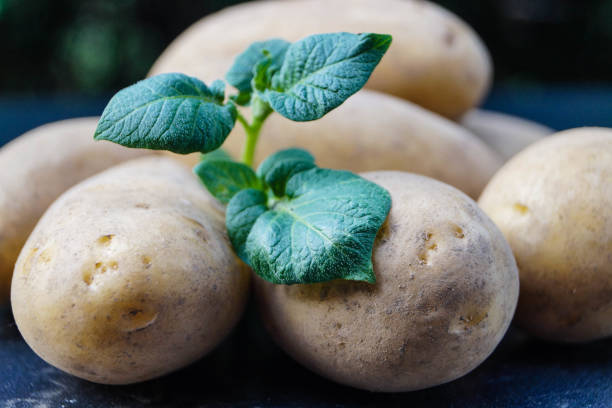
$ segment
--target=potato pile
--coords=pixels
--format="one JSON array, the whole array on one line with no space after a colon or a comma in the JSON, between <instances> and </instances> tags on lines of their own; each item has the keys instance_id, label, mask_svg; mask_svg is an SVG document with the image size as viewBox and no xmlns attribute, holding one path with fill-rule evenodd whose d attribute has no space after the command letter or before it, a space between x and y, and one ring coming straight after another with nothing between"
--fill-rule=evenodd
<instances>
[{"instance_id":1,"label":"potato pile","mask_svg":"<svg viewBox=\"0 0 612 408\"><path fill-rule=\"evenodd\" d=\"M389 190L392 199L391 210L375 241L372 257L377 284L343 281L286 286L254 279L255 298L272 339L304 366L336 382L367 390L391 392L416 390L451 381L471 371L489 356L504 336L518 306L516 322L532 334L555 341L585 341L612 335L612 130L584 128L545 138L553 130L507 115L475 110L491 83L492 70L489 55L478 35L456 16L431 2L417 0L295 0L249 2L205 17L176 39L154 64L150 74L181 71L209 82L223 77L235 57L252 42L278 37L292 41L313 33L339 31L391 33L394 43L364 89L319 122L294 123L274 113L264 124L255 162L282 148L301 147L313 153L319 166L353 171ZM17 254L11 297L16 323L29 345L46 361L74 375L99 383L126 384L157 377L195 361L218 344L238 321L248 296L251 271L235 256L224 226L224 209L177 159L193 167L200 155L141 158L84 179L124 159L125 148L111 152L76 150L52 165L25 136L0 151L0 160L15 169L12 180L0 177L2 224L0 236L0 269L6 287ZM223 147L236 158L246 135L238 125ZM87 142L99 149L112 146L90 142L95 122L87 121ZM30 187L33 172L49 178ZM81 181L63 194L37 219L58 194ZM8 195L20 198L9 204Z\"/></svg>"}]
</instances>

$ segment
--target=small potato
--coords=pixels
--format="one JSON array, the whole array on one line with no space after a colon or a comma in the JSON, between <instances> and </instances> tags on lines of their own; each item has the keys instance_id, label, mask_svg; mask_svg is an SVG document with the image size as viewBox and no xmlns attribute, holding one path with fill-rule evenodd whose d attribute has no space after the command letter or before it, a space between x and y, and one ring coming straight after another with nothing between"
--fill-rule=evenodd
<instances>
[{"instance_id":1,"label":"small potato","mask_svg":"<svg viewBox=\"0 0 612 408\"><path fill-rule=\"evenodd\" d=\"M99 118L90 117L59 121L42 126L28 132L4 146L0 151L0 240L0 304L8 302L12 272L19 253L28 236L45 210L57 197L71 186L88 177L123 161L148 154L148 151L128 149L108 142L94 143L93 136Z\"/></svg>"},{"instance_id":2,"label":"small potato","mask_svg":"<svg viewBox=\"0 0 612 408\"><path fill-rule=\"evenodd\" d=\"M404 100L386 94L363 90L349 98L345 103L321 119L313 122L293 122L277 114L272 114L265 123L258 143L255 160L256 164L279 149L299 147L309 150L315 157L318 165L322 167L350 170L355 172L381 170L397 170L413 172L441 180L458 188L476 199L489 179L502 164L501 158L480 140L457 124ZM233 157L239 157L245 136L242 126L237 125L223 146ZM199 154L186 156L173 155L193 167L199 159Z\"/></svg>"},{"instance_id":3,"label":"small potato","mask_svg":"<svg viewBox=\"0 0 612 408\"><path fill-rule=\"evenodd\" d=\"M99 174L73 187L52 204L31 234L19 257L12 286L12 306L17 326L27 342L42 359L65 371L91 381L110 384L128 384L157 377L187 365L207 353L225 337L241 316L248 293L249 272L233 253L225 231L223 208L204 189L190 172L172 160L152 157L130 162Z\"/></svg>"},{"instance_id":4,"label":"small potato","mask_svg":"<svg viewBox=\"0 0 612 408\"><path fill-rule=\"evenodd\" d=\"M481 196L479 203L483 209L501 229L513 250L520 272L521 293L516 318L517 323L532 334L548 340L568 342L590 341L612 335L612 129L600 128L579 128L558 133L529 147L510 160L493 178Z\"/></svg>"},{"instance_id":5,"label":"small potato","mask_svg":"<svg viewBox=\"0 0 612 408\"><path fill-rule=\"evenodd\" d=\"M150 71L151 75L167 72L182 72L208 81L223 78L236 56L247 48L252 42L275 38L295 41L311 34L338 31L387 33L393 35L393 43L368 83L367 87L404 98L440 114L455 119L478 104L489 88L492 72L490 57L483 43L472 29L455 15L431 2L419 0L296 0L292 1L257 1L234 6L200 20L177 38L158 59Z\"/></svg>"},{"instance_id":6,"label":"small potato","mask_svg":"<svg viewBox=\"0 0 612 408\"><path fill-rule=\"evenodd\" d=\"M503 157L506 161L529 145L538 141L544 137L553 134L554 130L548 127L532 121L511 115L491 111L481 110L472 110L461 119L461 125L480 138Z\"/></svg>"},{"instance_id":7,"label":"small potato","mask_svg":"<svg viewBox=\"0 0 612 408\"><path fill-rule=\"evenodd\" d=\"M518 272L510 249L502 234L470 198L452 187L428 178L403 172L372 172L363 175L390 191L392 199L391 211L375 242L373 260L377 283L373 285L339 280L321 284L284 286L270 284L260 279L256 279L256 293L264 321L272 336L285 351L306 367L334 381L366 390L392 392L416 390L447 382L464 375L480 364L496 347L510 324L518 296Z\"/></svg>"}]
</instances>

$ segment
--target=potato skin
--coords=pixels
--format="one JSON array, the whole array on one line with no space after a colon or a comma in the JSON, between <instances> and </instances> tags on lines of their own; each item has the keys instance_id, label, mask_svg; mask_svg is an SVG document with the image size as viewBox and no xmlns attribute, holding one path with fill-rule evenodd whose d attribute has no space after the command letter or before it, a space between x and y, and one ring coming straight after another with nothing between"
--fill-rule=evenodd
<instances>
[{"instance_id":1,"label":"potato skin","mask_svg":"<svg viewBox=\"0 0 612 408\"><path fill-rule=\"evenodd\" d=\"M374 2L367 0L295 0L291 1L258 1L231 7L206 17L193 25L173 42L159 58L151 70L150 75L168 72L182 72L209 81L222 78L233 63L235 57L255 41L277 38L295 41L311 34L338 31L388 33L393 35L393 43L366 87L408 99L428 109L451 118L457 118L479 103L489 88L492 72L489 54L482 42L471 28L455 15L431 2L419 0L383 0Z\"/></svg>"},{"instance_id":2,"label":"potato skin","mask_svg":"<svg viewBox=\"0 0 612 408\"><path fill-rule=\"evenodd\" d=\"M46 212L24 246L16 266L12 289L12 306L17 326L25 339L38 355L51 364L76 376L99 383L126 384L157 377L186 365L203 356L224 338L239 319L248 295L249 272L233 253L225 231L223 209L200 185L193 175L176 162L163 158L145 158L110 169L79 184L62 195Z\"/></svg>"},{"instance_id":3,"label":"potato skin","mask_svg":"<svg viewBox=\"0 0 612 408\"><path fill-rule=\"evenodd\" d=\"M338 280L321 284L284 286L271 284L257 278L255 288L263 319L272 336L285 351L306 367L334 381L366 390L393 392L416 390L447 382L464 375L481 363L494 349L504 334L512 318L518 295L518 273L510 248L497 228L469 197L449 186L428 178L403 172L373 172L362 175L387 189L393 198L391 211L375 242L373 260L377 281L376 285Z\"/></svg>"},{"instance_id":4,"label":"potato skin","mask_svg":"<svg viewBox=\"0 0 612 408\"><path fill-rule=\"evenodd\" d=\"M151 153L143 150L128 149L108 142L94 142L93 135L99 118L89 117L55 122L33 129L4 146L0 150L0 166L3 170L0 174L0 304L9 302L11 276L20 250L38 220L50 204L62 193L74 184L115 164Z\"/></svg>"},{"instance_id":5,"label":"potato skin","mask_svg":"<svg viewBox=\"0 0 612 408\"><path fill-rule=\"evenodd\" d=\"M417 173L441 180L458 188L476 199L488 181L502 164L501 158L481 141L457 124L407 101L378 92L362 90L350 98L342 105L318 121L294 123L278 114L272 114L264 124L258 144L255 159L256 164L279 149L294 147L305 148L314 155L319 166L360 172L380 170L399 170ZM239 157L246 136L241 124L237 124L223 146L233 157ZM184 156L174 155L191 166L196 165L200 154Z\"/></svg>"},{"instance_id":6,"label":"potato skin","mask_svg":"<svg viewBox=\"0 0 612 408\"><path fill-rule=\"evenodd\" d=\"M493 178L481 196L479 204L501 229L513 249L520 271L521 293L515 321L533 335L553 341L582 342L612 336L612 129L600 128L579 128L558 133L529 147L509 161Z\"/></svg>"},{"instance_id":7,"label":"potato skin","mask_svg":"<svg viewBox=\"0 0 612 408\"><path fill-rule=\"evenodd\" d=\"M529 145L534 143L540 140L544 137L553 134L554 130L548 127L532 121L512 115L491 111L475 109L463 116L460 123L471 132L477 136L502 156L504 160L508 160Z\"/></svg>"}]
</instances>

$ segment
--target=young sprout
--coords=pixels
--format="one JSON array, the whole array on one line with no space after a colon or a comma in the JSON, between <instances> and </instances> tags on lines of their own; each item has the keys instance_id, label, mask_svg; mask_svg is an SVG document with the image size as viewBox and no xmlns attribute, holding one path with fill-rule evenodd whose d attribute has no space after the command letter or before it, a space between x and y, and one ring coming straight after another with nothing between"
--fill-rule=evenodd
<instances>
[{"instance_id":1,"label":"young sprout","mask_svg":"<svg viewBox=\"0 0 612 408\"><path fill-rule=\"evenodd\" d=\"M270 155L255 171L251 168L260 132L267 117L274 111L293 121L309 121L319 119L363 87L390 45L392 36L381 34L330 33L313 35L293 43L277 39L254 43L238 56L226 76L227 82L239 91L225 99L225 82L216 80L209 87L200 80L179 73L163 74L141 81L117 93L104 110L94 137L98 140L107 140L129 147L171 151L182 154L197 152L207 153L194 170L211 194L227 205L226 222L229 237L236 252L262 278L277 284L311 283L340 279L376 282L371 260L374 240L390 209L391 201L388 192L381 187L347 171L318 168L312 155L302 149L289 149ZM240 163L218 151L237 121L245 128L246 138ZM252 115L250 122L236 106L250 106Z\"/></svg>"}]
</instances>

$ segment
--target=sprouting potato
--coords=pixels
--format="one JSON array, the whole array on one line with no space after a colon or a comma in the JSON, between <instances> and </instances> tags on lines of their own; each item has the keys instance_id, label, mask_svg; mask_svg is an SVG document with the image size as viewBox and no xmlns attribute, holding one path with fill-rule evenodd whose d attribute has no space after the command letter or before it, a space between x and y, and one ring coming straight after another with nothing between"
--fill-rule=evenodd
<instances>
[{"instance_id":1,"label":"sprouting potato","mask_svg":"<svg viewBox=\"0 0 612 408\"><path fill-rule=\"evenodd\" d=\"M452 187L428 178L403 172L370 172L362 176L388 189L392 198L391 211L374 244L373 261L377 284L338 280L326 283L288 286L270 284L260 279L256 279L256 295L264 321L274 339L290 355L303 365L321 375L340 383L367 390L395 392L421 389L450 381L466 374L480 364L496 347L509 325L516 306L519 285L517 268L510 249L501 232L470 198Z\"/></svg>"}]
</instances>

